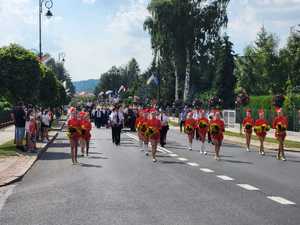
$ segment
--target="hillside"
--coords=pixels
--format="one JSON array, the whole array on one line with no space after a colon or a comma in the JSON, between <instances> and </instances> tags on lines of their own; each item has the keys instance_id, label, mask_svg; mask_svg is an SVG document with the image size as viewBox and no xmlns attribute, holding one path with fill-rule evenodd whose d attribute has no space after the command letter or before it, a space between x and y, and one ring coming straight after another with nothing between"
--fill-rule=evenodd
<instances>
[{"instance_id":1,"label":"hillside","mask_svg":"<svg viewBox=\"0 0 300 225\"><path fill-rule=\"evenodd\" d=\"M76 91L77 93L82 92L88 92L93 93L95 88L97 85L99 81L98 79L91 79L87 80L79 81L74 81L73 83L76 89Z\"/></svg>"}]
</instances>

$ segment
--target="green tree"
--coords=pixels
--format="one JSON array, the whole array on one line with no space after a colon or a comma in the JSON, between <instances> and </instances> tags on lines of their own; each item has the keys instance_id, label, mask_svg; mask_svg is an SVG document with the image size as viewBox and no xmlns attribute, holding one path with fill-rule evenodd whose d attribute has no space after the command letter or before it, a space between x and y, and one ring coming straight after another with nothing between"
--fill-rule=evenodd
<instances>
[{"instance_id":1,"label":"green tree","mask_svg":"<svg viewBox=\"0 0 300 225\"><path fill-rule=\"evenodd\" d=\"M234 62L234 55L233 46L232 42L229 41L229 37L225 36L222 40L219 41L216 60L216 75L214 83L214 90L216 90L216 95L224 101L224 107L225 107L229 108L234 106L234 100L235 96L234 89L236 81L235 79L234 72L235 65Z\"/></svg>"},{"instance_id":2,"label":"green tree","mask_svg":"<svg viewBox=\"0 0 300 225\"><path fill-rule=\"evenodd\" d=\"M44 67L42 67L41 70L43 71L43 75L40 84L39 103L40 104L44 107L53 107L57 106L57 99L60 93L59 94L58 85L59 81L57 79L55 73L51 70Z\"/></svg>"},{"instance_id":3,"label":"green tree","mask_svg":"<svg viewBox=\"0 0 300 225\"><path fill-rule=\"evenodd\" d=\"M37 103L39 92L39 86L41 78L41 72L39 63L36 56L31 52L20 46L16 44L12 44L6 47L0 48L0 94L6 97L10 102L15 103L21 100L27 103Z\"/></svg>"}]
</instances>

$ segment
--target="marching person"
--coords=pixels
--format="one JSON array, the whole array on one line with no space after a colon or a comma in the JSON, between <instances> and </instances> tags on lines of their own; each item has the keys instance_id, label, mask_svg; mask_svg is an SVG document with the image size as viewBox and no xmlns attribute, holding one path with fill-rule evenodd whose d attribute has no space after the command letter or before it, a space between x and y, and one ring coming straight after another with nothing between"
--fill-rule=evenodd
<instances>
[{"instance_id":1,"label":"marching person","mask_svg":"<svg viewBox=\"0 0 300 225\"><path fill-rule=\"evenodd\" d=\"M149 154L149 148L148 150L149 142L149 138L146 134L146 132L148 128L149 114L150 110L149 109L145 109L143 112L144 117L142 121L142 127L141 134L143 141L143 149L145 153L146 156L150 155Z\"/></svg>"},{"instance_id":2,"label":"marching person","mask_svg":"<svg viewBox=\"0 0 300 225\"><path fill-rule=\"evenodd\" d=\"M86 112L82 111L78 113L78 120L80 124L81 133L79 139L79 145L81 148L81 156L83 157L85 152L85 148L86 144L85 139L85 131L82 127L82 126L84 122L85 113Z\"/></svg>"},{"instance_id":3,"label":"marching person","mask_svg":"<svg viewBox=\"0 0 300 225\"><path fill-rule=\"evenodd\" d=\"M70 117L68 121L67 120L68 132L68 136L70 141L71 149L71 156L73 164L73 165L78 164L77 157L78 146L78 142L80 135L80 122L77 117L77 112L75 108L73 107L71 108L70 109Z\"/></svg>"},{"instance_id":4,"label":"marching person","mask_svg":"<svg viewBox=\"0 0 300 225\"><path fill-rule=\"evenodd\" d=\"M122 111L121 111L119 106L115 106L113 109L112 113L110 115L110 122L112 130L112 140L115 145L120 145L120 141L121 131L123 127L124 119L124 115Z\"/></svg>"},{"instance_id":5,"label":"marching person","mask_svg":"<svg viewBox=\"0 0 300 225\"><path fill-rule=\"evenodd\" d=\"M94 112L94 116L93 114L95 126L99 129L100 127L101 129L101 125L103 114L101 110L100 106L97 106L96 112L95 110Z\"/></svg>"},{"instance_id":6,"label":"marching person","mask_svg":"<svg viewBox=\"0 0 300 225\"><path fill-rule=\"evenodd\" d=\"M197 131L198 133L200 143L201 141L201 146L200 153L206 155L207 155L207 153L205 149L205 143L206 135L208 132L209 125L209 121L205 116L205 112L204 110L200 110L199 112L198 127Z\"/></svg>"},{"instance_id":7,"label":"marching person","mask_svg":"<svg viewBox=\"0 0 300 225\"><path fill-rule=\"evenodd\" d=\"M157 162L156 156L157 148L158 144L160 140L160 131L162 127L161 122L158 118L157 120L157 112L155 109L151 109L150 111L150 115L149 119L147 123L148 127L146 132L146 136L148 137L151 144L152 156L152 158L153 162Z\"/></svg>"},{"instance_id":8,"label":"marching person","mask_svg":"<svg viewBox=\"0 0 300 225\"><path fill-rule=\"evenodd\" d=\"M195 133L195 131L197 128L197 122L193 117L193 112L189 112L187 115L187 118L184 125L184 130L188 137L188 150L192 151L192 146Z\"/></svg>"},{"instance_id":9,"label":"marching person","mask_svg":"<svg viewBox=\"0 0 300 225\"><path fill-rule=\"evenodd\" d=\"M246 112L246 117L244 119L242 124L243 126L246 138L246 147L247 147L246 149L249 153L250 149L250 145L251 139L254 123L254 121L251 115L251 109L247 109Z\"/></svg>"},{"instance_id":10,"label":"marching person","mask_svg":"<svg viewBox=\"0 0 300 225\"><path fill-rule=\"evenodd\" d=\"M138 118L136 120L136 126L139 140L139 144L141 149L141 151L145 151L145 145L144 147L145 137L145 133L147 129L147 123L144 113L145 115L145 110L140 110L138 113Z\"/></svg>"},{"instance_id":11,"label":"marching person","mask_svg":"<svg viewBox=\"0 0 300 225\"><path fill-rule=\"evenodd\" d=\"M180 112L179 116L179 120L180 132L182 133L184 126L187 116L188 110L187 112L187 107L185 106L183 110Z\"/></svg>"},{"instance_id":12,"label":"marching person","mask_svg":"<svg viewBox=\"0 0 300 225\"><path fill-rule=\"evenodd\" d=\"M259 112L259 120L258 118L255 122L255 125L254 130L256 134L260 141L260 147L259 154L263 156L264 154L265 156L264 145L265 138L267 134L267 133L270 129L270 125L269 127L268 123L264 117L265 114L263 109L260 109Z\"/></svg>"},{"instance_id":13,"label":"marching person","mask_svg":"<svg viewBox=\"0 0 300 225\"><path fill-rule=\"evenodd\" d=\"M169 129L169 125L168 123L169 119L165 112L163 111L162 110L159 117L160 117L161 124L162 126L160 132L160 143L161 147L164 147L166 144L167 133Z\"/></svg>"},{"instance_id":14,"label":"marching person","mask_svg":"<svg viewBox=\"0 0 300 225\"><path fill-rule=\"evenodd\" d=\"M211 138L213 143L215 147L215 158L216 160L220 160L220 156L219 154L220 150L223 140L224 136L223 134L225 131L225 125L223 120L221 119L219 110L215 110L213 119L210 122L210 128Z\"/></svg>"},{"instance_id":15,"label":"marching person","mask_svg":"<svg viewBox=\"0 0 300 225\"><path fill-rule=\"evenodd\" d=\"M89 113L87 112L80 112L80 117L81 131L81 135L80 139L81 151L83 157L86 152L86 156L88 156L89 152L89 144L91 136L90 130L91 132L92 126L90 120Z\"/></svg>"},{"instance_id":16,"label":"marching person","mask_svg":"<svg viewBox=\"0 0 300 225\"><path fill-rule=\"evenodd\" d=\"M276 110L277 114L277 117L274 118L273 125L273 129L275 129L275 136L279 143L277 158L279 160L287 161L286 160L284 150L284 143L288 126L288 121L287 117L284 116L281 108L277 108Z\"/></svg>"}]
</instances>

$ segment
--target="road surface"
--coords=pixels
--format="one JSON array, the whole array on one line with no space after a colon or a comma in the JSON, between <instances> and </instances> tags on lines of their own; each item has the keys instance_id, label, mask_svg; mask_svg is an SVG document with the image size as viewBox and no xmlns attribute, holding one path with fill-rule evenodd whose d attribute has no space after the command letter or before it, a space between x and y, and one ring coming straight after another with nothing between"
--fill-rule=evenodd
<instances>
[{"instance_id":1,"label":"road surface","mask_svg":"<svg viewBox=\"0 0 300 225\"><path fill-rule=\"evenodd\" d=\"M80 158L81 165L73 166L71 162L67 140L65 132L60 133L56 141L20 182L0 189L0 225L129 225L284 225L300 225L300 156L292 153L287 155L288 162L279 161L275 160L275 153L268 153L263 157L253 150L249 153L237 145L225 144L222 149L222 160L218 162L213 159L211 146L207 145L210 151L208 157L199 154L200 145L196 144L192 152L187 151L186 144L186 137L173 129L169 132L168 143L165 149L161 149L157 163L153 163L150 158L145 156L139 149L133 133L122 134L121 146L117 147L112 145L110 131L105 129L94 129L90 158Z\"/></svg>"}]
</instances>

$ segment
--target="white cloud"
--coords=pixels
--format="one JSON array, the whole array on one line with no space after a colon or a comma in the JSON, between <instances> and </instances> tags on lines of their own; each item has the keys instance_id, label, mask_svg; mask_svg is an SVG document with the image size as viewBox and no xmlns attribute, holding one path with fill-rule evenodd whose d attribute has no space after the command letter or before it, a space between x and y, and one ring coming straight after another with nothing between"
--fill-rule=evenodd
<instances>
[{"instance_id":1,"label":"white cloud","mask_svg":"<svg viewBox=\"0 0 300 225\"><path fill-rule=\"evenodd\" d=\"M93 4L97 1L95 0L82 0L83 3L89 4Z\"/></svg>"},{"instance_id":2,"label":"white cloud","mask_svg":"<svg viewBox=\"0 0 300 225\"><path fill-rule=\"evenodd\" d=\"M91 36L84 35L85 40L79 39L72 39L68 37L64 38L61 42L64 49L68 56L66 63L67 68L70 68L70 72L74 80L79 80L98 77L109 69L114 65L118 66L126 64L133 57L135 57L139 63L142 69L146 69L150 64L152 57L152 52L150 44L150 39L147 33L143 31L143 23L148 14L146 8L147 4L145 1L137 0L130 0L123 4L117 12L107 18L108 22L102 32L96 31L99 36L95 35Z\"/></svg>"}]
</instances>

